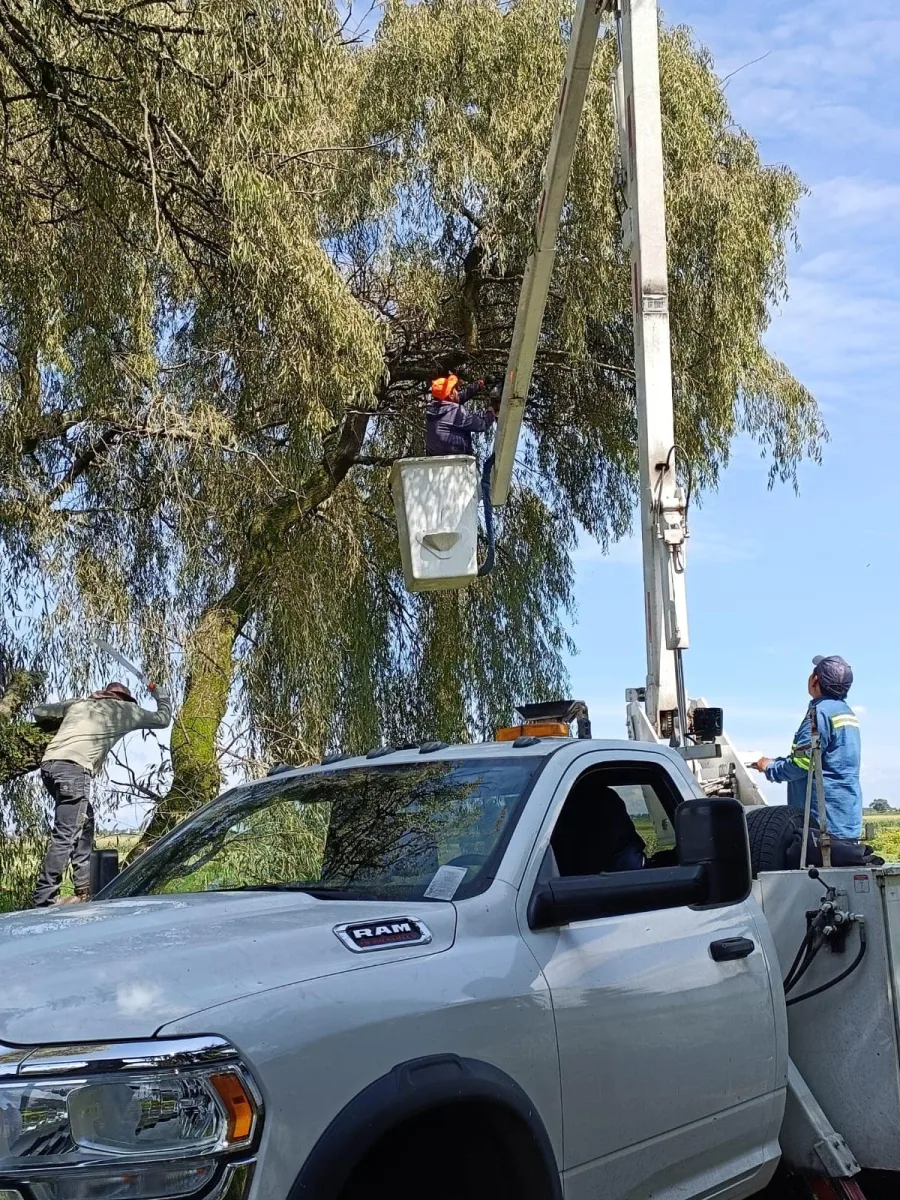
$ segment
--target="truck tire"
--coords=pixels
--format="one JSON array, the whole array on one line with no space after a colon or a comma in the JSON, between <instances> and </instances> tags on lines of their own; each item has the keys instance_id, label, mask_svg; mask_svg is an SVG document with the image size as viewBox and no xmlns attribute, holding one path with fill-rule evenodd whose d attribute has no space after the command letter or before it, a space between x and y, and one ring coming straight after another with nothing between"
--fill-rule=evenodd
<instances>
[{"instance_id":1,"label":"truck tire","mask_svg":"<svg viewBox=\"0 0 900 1200\"><path fill-rule=\"evenodd\" d=\"M799 867L803 822L803 812L781 805L777 806L749 806L746 811L753 877L764 871L780 871Z\"/></svg>"},{"instance_id":2,"label":"truck tire","mask_svg":"<svg viewBox=\"0 0 900 1200\"><path fill-rule=\"evenodd\" d=\"M452 1106L440 1113L425 1114L408 1122L379 1143L358 1166L339 1200L420 1200L424 1194L431 1200L554 1200L559 1194L546 1180L536 1157L525 1150L526 1142L517 1140L521 1134L510 1125L493 1126L488 1112L469 1114Z\"/></svg>"},{"instance_id":3,"label":"truck tire","mask_svg":"<svg viewBox=\"0 0 900 1200\"><path fill-rule=\"evenodd\" d=\"M554 1148L535 1106L517 1083L497 1067L480 1060L444 1053L402 1062L365 1088L336 1115L306 1158L287 1200L419 1200L425 1194L432 1200L564 1200Z\"/></svg>"}]
</instances>

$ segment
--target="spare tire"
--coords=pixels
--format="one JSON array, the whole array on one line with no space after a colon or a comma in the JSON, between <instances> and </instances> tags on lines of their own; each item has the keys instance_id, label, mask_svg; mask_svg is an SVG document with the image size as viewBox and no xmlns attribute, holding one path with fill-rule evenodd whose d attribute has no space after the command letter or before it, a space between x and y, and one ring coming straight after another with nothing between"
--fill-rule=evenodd
<instances>
[{"instance_id":1,"label":"spare tire","mask_svg":"<svg viewBox=\"0 0 900 1200\"><path fill-rule=\"evenodd\" d=\"M764 806L748 806L745 810L748 828L752 868L754 879L762 871L780 871L799 868L803 826L803 811L785 806Z\"/></svg>"}]
</instances>

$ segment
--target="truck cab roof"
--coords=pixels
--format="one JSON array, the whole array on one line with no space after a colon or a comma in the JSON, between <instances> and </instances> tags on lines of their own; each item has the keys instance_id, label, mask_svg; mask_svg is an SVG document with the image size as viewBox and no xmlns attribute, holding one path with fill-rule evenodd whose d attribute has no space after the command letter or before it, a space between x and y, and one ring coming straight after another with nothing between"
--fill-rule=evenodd
<instances>
[{"instance_id":1,"label":"truck cab roof","mask_svg":"<svg viewBox=\"0 0 900 1200\"><path fill-rule=\"evenodd\" d=\"M493 741L477 743L447 744L427 742L415 747L377 747L363 755L353 756L329 756L320 763L304 766L278 765L269 772L269 776L293 775L312 772L330 771L364 767L408 764L428 760L486 759L525 756L533 758L548 758L562 751L569 751L572 757L589 752L602 751L616 751L628 758L640 757L649 750L659 753L682 765L681 756L664 744L640 743L625 739L582 739L570 737L524 737L513 741Z\"/></svg>"}]
</instances>

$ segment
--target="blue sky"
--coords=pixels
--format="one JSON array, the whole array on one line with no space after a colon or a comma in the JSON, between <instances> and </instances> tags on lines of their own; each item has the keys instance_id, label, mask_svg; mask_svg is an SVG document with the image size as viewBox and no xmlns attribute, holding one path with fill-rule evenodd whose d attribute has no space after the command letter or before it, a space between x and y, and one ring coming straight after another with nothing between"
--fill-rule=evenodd
<instances>
[{"instance_id":1,"label":"blue sky","mask_svg":"<svg viewBox=\"0 0 900 1200\"><path fill-rule=\"evenodd\" d=\"M799 497L787 486L767 491L767 472L753 445L739 444L719 491L692 514L688 578L691 648L686 658L688 691L725 708L727 729L740 748L773 756L785 752L803 713L810 659L815 654L841 653L854 666L856 682L850 698L860 715L863 738L863 784L867 801L881 795L900 805L900 771L894 751L900 709L893 690L898 644L896 625L900 515L891 498L899 474L897 388L900 368L900 11L895 0L862 0L851 6L827 0L670 0L663 10L668 23L685 23L712 52L721 79L736 71L726 88L735 119L757 139L765 161L790 164L811 191L802 204L799 232L802 249L790 259L790 298L773 320L767 343L817 396L832 436L822 465L801 468ZM624 688L642 685L645 673L640 567L637 545L624 543L605 559L592 544L578 549L576 657L570 665L574 693L591 706L596 734L622 734Z\"/></svg>"}]
</instances>

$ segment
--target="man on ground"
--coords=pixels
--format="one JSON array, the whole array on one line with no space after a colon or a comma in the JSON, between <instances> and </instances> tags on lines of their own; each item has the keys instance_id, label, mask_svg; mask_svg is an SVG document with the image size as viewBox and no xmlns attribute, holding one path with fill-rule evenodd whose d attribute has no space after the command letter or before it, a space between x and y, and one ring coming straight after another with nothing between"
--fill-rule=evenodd
<instances>
[{"instance_id":1,"label":"man on ground","mask_svg":"<svg viewBox=\"0 0 900 1200\"><path fill-rule=\"evenodd\" d=\"M164 729L170 724L172 709L169 695L151 684L157 707L155 712L141 708L127 687L119 682L111 682L87 698L39 706L34 711L35 721L45 726L58 724L58 729L44 754L41 766L41 778L55 805L53 831L34 894L34 907L45 907L57 903L63 874L71 861L73 871L75 900L90 899L90 858L93 847L94 815L90 800L90 782L102 768L111 749L125 735L138 729Z\"/></svg>"}]
</instances>

